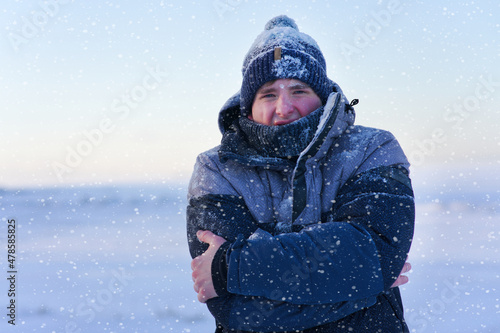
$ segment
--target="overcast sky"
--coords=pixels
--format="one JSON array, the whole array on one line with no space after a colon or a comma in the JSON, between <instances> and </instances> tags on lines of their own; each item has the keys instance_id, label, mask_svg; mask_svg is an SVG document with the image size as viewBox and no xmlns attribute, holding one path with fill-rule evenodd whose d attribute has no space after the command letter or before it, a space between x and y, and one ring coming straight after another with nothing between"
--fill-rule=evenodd
<instances>
[{"instance_id":1,"label":"overcast sky","mask_svg":"<svg viewBox=\"0 0 500 333\"><path fill-rule=\"evenodd\" d=\"M0 11L0 21L3 26L0 35L0 94L1 106L0 129L0 187L66 186L71 184L148 183L188 181L197 154L218 144L220 139L217 123L218 110L241 85L241 63L251 44L270 18L282 14L292 17L302 31L312 36L318 43L326 58L329 77L338 82L349 99L358 98L361 102L356 108L358 124L391 130L400 141L416 170L427 167L484 164L499 164L500 82L500 6L498 1L242 1L229 0L201 1L46 1L6 1Z\"/></svg>"}]
</instances>

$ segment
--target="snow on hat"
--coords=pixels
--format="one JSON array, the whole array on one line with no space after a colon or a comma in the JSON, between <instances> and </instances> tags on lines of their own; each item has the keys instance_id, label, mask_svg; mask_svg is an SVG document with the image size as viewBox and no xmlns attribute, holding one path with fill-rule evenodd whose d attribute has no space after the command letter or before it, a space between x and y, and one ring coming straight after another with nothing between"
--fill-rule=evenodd
<instances>
[{"instance_id":1,"label":"snow on hat","mask_svg":"<svg viewBox=\"0 0 500 333\"><path fill-rule=\"evenodd\" d=\"M265 29L256 39L245 57L242 69L243 78L240 99L241 113L245 116L250 115L254 98L259 88L265 83L278 79L290 78L297 79L308 84L320 98L324 105L332 88L332 82L327 78L325 60L315 40L308 35L300 32L294 20L283 15L272 18L266 25Z\"/></svg>"}]
</instances>

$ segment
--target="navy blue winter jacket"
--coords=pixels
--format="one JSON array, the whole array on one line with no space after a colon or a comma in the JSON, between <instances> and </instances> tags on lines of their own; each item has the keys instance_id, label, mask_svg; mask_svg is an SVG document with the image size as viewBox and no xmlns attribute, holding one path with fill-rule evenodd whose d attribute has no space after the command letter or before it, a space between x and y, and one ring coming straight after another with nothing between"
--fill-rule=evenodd
<instances>
[{"instance_id":1,"label":"navy blue winter jacket","mask_svg":"<svg viewBox=\"0 0 500 333\"><path fill-rule=\"evenodd\" d=\"M216 320L218 332L345 332L350 328L355 332L407 332L399 290L390 287L399 275L409 251L414 229L414 200L408 172L409 163L397 142L390 132L354 125L354 112L339 89L329 97L322 111L321 119L312 141L295 160L258 155L238 127L238 96L233 96L221 111L219 122L223 135L222 144L198 156L188 192L187 229L190 251L193 258L206 251L207 245L200 242L195 235L198 230L209 230L228 240L219 250L212 265L213 280L219 296L208 301L207 305Z\"/></svg>"}]
</instances>

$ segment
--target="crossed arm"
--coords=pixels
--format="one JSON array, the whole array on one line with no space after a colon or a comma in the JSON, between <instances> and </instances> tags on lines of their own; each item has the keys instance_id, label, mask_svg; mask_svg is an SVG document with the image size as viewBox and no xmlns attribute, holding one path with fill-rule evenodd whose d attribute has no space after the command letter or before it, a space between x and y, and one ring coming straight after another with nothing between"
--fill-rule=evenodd
<instances>
[{"instance_id":1,"label":"crossed arm","mask_svg":"<svg viewBox=\"0 0 500 333\"><path fill-rule=\"evenodd\" d=\"M215 254L222 244L223 244L227 241L223 238L216 235L210 231L206 230L203 231L199 230L196 235L200 241L209 245L209 246L206 252L192 260L191 264L192 274L192 278L194 282L194 289L198 296L198 300L203 303L210 299L218 296L216 292L213 284L211 268L213 257L214 259ZM391 288L397 287L406 284L409 280L405 274L411 270L411 264L406 261L400 274L396 280L392 285Z\"/></svg>"},{"instance_id":2,"label":"crossed arm","mask_svg":"<svg viewBox=\"0 0 500 333\"><path fill-rule=\"evenodd\" d=\"M188 208L188 234L192 260L194 287L200 301L205 302L216 319L228 327L249 327L247 323L241 324L239 320L264 304L272 310L263 313L272 313L288 319L278 324L264 316L258 327L252 325L252 329L273 331L285 327L296 329L315 322L311 318L319 318L316 322L337 320L362 307L374 304L374 296L390 288L406 283L408 279L403 274L412 267L405 261L413 232L414 211L411 185L401 183L408 176L395 167L384 167L358 176L340 190L329 216L321 219L324 223L305 228L300 232L274 236L260 229L260 225L253 220L244 203L235 196L210 195L191 199ZM226 239L230 245L231 253L225 258L230 261L228 279L231 279L231 288L228 294L218 296L213 287L211 266L214 255ZM313 255L318 248L323 248L326 272L307 272L310 276L293 280L275 268L277 258L291 267L296 267ZM332 249L325 249L330 245L324 243L338 237L343 246L338 246L332 241ZM267 250L279 249L280 258L265 255ZM353 294L351 279L356 280L356 290ZM275 277L270 286L269 276ZM281 296L288 293L286 301ZM252 275L253 279L241 278ZM361 271L357 266L365 266ZM251 265L242 264L252 261ZM263 272L262 276L254 273Z\"/></svg>"},{"instance_id":3,"label":"crossed arm","mask_svg":"<svg viewBox=\"0 0 500 333\"><path fill-rule=\"evenodd\" d=\"M192 278L194 282L194 289L198 296L198 300L203 303L205 303L210 299L218 296L214 288L211 269L212 261L217 251L226 241L225 239L207 230L200 230L195 234L200 241L209 245L207 251L192 260L191 264L192 274ZM391 288L397 287L405 284L410 280L404 274L411 270L411 264L406 261L400 274L396 280L392 285Z\"/></svg>"}]
</instances>

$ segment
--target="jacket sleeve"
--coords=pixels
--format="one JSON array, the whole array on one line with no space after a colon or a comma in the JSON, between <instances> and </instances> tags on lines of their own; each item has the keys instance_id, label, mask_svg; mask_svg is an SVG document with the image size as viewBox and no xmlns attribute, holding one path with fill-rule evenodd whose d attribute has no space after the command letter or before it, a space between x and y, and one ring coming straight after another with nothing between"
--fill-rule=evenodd
<instances>
[{"instance_id":1,"label":"jacket sleeve","mask_svg":"<svg viewBox=\"0 0 500 333\"><path fill-rule=\"evenodd\" d=\"M233 293L243 295L262 296L277 301L282 300L295 304L328 304L368 298L389 289L399 274L407 257L413 235L414 219L414 206L413 195L407 171L402 166L394 165L369 169L353 177L341 187L330 211L325 214L322 223L311 225L298 232L274 236L262 230L258 230L247 239L239 237L230 249L228 272L228 290Z\"/></svg>"},{"instance_id":2,"label":"jacket sleeve","mask_svg":"<svg viewBox=\"0 0 500 333\"><path fill-rule=\"evenodd\" d=\"M275 301L262 297L253 297L230 294L208 300L207 305L209 310L216 319L217 323L228 329L237 332L272 332L293 331L302 330L330 323L341 319L363 308L371 306L376 303L376 298L371 298L354 302L344 302L333 304L299 305L280 301Z\"/></svg>"}]
</instances>

